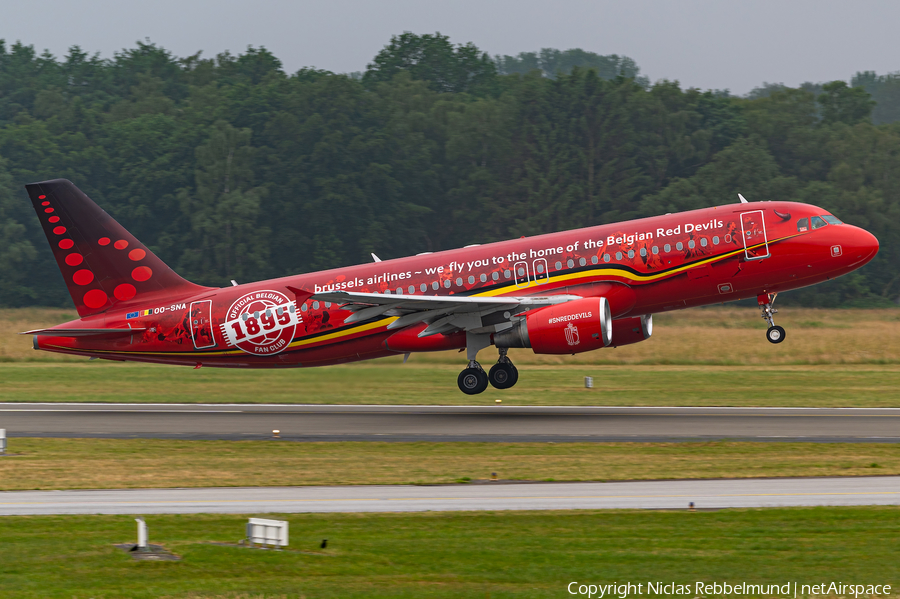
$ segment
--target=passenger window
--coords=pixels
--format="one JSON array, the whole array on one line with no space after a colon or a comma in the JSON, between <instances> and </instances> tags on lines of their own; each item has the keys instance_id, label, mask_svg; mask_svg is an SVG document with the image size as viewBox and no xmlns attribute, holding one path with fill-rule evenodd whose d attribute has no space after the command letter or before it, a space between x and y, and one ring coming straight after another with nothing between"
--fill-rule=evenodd
<instances>
[{"instance_id":1,"label":"passenger window","mask_svg":"<svg viewBox=\"0 0 900 599\"><path fill-rule=\"evenodd\" d=\"M811 218L811 228L814 230L826 226L827 224L821 217L815 216Z\"/></svg>"},{"instance_id":2,"label":"passenger window","mask_svg":"<svg viewBox=\"0 0 900 599\"><path fill-rule=\"evenodd\" d=\"M806 232L809 230L808 227L808 219L804 218L799 220L797 225L798 231L799 232Z\"/></svg>"}]
</instances>

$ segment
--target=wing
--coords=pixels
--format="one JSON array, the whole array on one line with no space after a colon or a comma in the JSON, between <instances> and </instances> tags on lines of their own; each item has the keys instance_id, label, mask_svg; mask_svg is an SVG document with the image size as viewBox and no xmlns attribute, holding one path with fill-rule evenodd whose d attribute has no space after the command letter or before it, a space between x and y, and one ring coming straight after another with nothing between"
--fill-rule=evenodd
<instances>
[{"instance_id":1,"label":"wing","mask_svg":"<svg viewBox=\"0 0 900 599\"><path fill-rule=\"evenodd\" d=\"M511 327L513 321L519 319L518 315L529 310L579 299L581 296L567 295L508 297L431 296L400 295L338 291L312 294L312 299L340 304L341 308L353 312L344 322L349 324L386 316L398 317L387 326L387 329L398 329L423 322L429 325L417 336L422 337L459 330L475 333L495 332Z\"/></svg>"}]
</instances>

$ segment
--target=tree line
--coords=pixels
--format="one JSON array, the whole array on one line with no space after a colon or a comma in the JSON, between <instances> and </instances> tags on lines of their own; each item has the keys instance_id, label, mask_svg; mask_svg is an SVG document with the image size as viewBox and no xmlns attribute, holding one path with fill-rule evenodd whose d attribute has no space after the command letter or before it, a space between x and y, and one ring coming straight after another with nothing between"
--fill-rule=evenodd
<instances>
[{"instance_id":1,"label":"tree line","mask_svg":"<svg viewBox=\"0 0 900 599\"><path fill-rule=\"evenodd\" d=\"M218 286L369 261L373 251L383 259L733 202L738 191L751 200L794 200L818 204L846 221L870 229L882 242L879 256L862 270L822 286L785 295L785 300L820 306L888 305L900 299L900 123L872 123L879 93L898 84L896 77L861 73L852 82L830 82L815 89L772 86L740 99L725 92L683 89L673 81L648 82L629 58L569 50L491 58L472 44L453 45L446 36L405 34L393 37L362 74L339 74L307 68L289 75L269 51L252 47L242 54L178 57L147 41L104 60L74 47L60 59L22 44L0 44L0 306L69 305L68 296L22 185L49 178L69 178L187 279Z\"/></svg>"}]
</instances>

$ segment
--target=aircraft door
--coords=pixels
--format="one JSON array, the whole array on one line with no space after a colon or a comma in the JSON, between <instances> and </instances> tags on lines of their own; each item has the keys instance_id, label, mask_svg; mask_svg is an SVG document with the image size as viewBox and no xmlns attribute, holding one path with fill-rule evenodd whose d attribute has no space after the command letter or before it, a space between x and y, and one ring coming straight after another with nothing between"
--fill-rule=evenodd
<instances>
[{"instance_id":1,"label":"aircraft door","mask_svg":"<svg viewBox=\"0 0 900 599\"><path fill-rule=\"evenodd\" d=\"M190 308L190 330L195 349L202 349L215 346L216 344L213 334L211 316L211 300L204 300L192 302Z\"/></svg>"},{"instance_id":2,"label":"aircraft door","mask_svg":"<svg viewBox=\"0 0 900 599\"><path fill-rule=\"evenodd\" d=\"M767 258L771 255L768 247L763 213L762 209L741 213L741 221L742 235L745 252L745 258L748 260L755 260Z\"/></svg>"},{"instance_id":3,"label":"aircraft door","mask_svg":"<svg viewBox=\"0 0 900 599\"><path fill-rule=\"evenodd\" d=\"M548 265L546 259L542 258L533 261L533 277L535 284L539 285L548 282L549 278Z\"/></svg>"},{"instance_id":4,"label":"aircraft door","mask_svg":"<svg viewBox=\"0 0 900 599\"><path fill-rule=\"evenodd\" d=\"M524 261L515 263L514 268L514 274L516 287L521 288L529 287L530 281L530 276L528 264Z\"/></svg>"}]
</instances>

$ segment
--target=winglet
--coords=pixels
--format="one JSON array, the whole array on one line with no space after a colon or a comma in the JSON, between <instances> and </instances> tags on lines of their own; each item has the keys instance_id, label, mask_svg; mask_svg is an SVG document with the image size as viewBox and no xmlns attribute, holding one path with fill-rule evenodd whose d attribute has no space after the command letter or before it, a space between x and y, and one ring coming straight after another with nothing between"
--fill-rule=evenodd
<instances>
[{"instance_id":1,"label":"winglet","mask_svg":"<svg viewBox=\"0 0 900 599\"><path fill-rule=\"evenodd\" d=\"M745 199L743 195L739 193L738 196L742 204L743 203L749 203L748 200Z\"/></svg>"}]
</instances>

